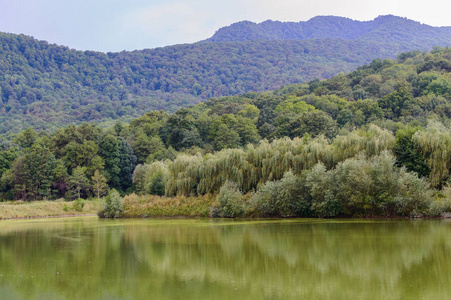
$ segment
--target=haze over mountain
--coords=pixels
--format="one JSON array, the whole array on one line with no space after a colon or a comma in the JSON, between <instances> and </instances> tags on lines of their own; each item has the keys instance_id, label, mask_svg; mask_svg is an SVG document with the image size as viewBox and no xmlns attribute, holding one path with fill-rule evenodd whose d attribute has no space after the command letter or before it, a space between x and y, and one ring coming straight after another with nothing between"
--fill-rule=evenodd
<instances>
[{"instance_id":1,"label":"haze over mountain","mask_svg":"<svg viewBox=\"0 0 451 300\"><path fill-rule=\"evenodd\" d=\"M254 91L272 90L284 85L331 77L336 73L350 71L377 58L392 58L401 52L417 49L428 50L435 46L451 46L451 27L432 27L399 17L385 16L368 22L360 22L338 17L316 17L307 22L287 23L268 21L259 24L240 22L219 30L212 38L202 42L129 52L107 53L88 51L79 51L37 40L28 36L0 33L0 133L15 132L32 125L37 129L49 129L55 126L86 121L107 121L135 117L151 110L162 109L172 113L179 107L194 104L212 97L241 94Z\"/></svg>"}]
</instances>

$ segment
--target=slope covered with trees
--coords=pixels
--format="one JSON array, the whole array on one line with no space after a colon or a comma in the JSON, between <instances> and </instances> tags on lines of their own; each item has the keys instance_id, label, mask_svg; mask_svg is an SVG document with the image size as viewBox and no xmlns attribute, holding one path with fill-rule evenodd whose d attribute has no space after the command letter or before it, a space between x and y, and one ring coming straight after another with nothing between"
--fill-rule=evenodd
<instances>
[{"instance_id":1,"label":"slope covered with trees","mask_svg":"<svg viewBox=\"0 0 451 300\"><path fill-rule=\"evenodd\" d=\"M403 46L411 49L427 47L431 48L434 46L445 44L449 45L449 36L451 33L451 27L433 27L408 19L391 15L380 16L371 21L357 21L342 17L328 16L318 16L304 22L284 22L268 20L259 24L248 21L242 21L220 29L210 38L206 41L218 42L231 41L279 40L333 39L360 40L398 43L402 42Z\"/></svg>"},{"instance_id":2,"label":"slope covered with trees","mask_svg":"<svg viewBox=\"0 0 451 300\"><path fill-rule=\"evenodd\" d=\"M446 46L451 44L450 28L434 28L411 21L393 17L379 18L372 22L362 23L334 17L321 17L308 22L317 31L302 36L303 40L294 39L290 35L271 38L274 26L287 33L286 24L269 25L260 30L271 37L242 42L236 34L246 32L243 28L233 29L233 38L226 42L221 39L155 49L115 53L83 52L37 40L26 36L0 33L0 133L17 132L31 126L37 129L54 129L58 126L88 121L107 122L114 120L129 120L151 110L163 110L174 113L178 108L198 103L212 97L236 95L254 91L274 90L284 85L305 82L317 78L329 78L341 71L348 72L365 63L370 63L373 59L395 57L398 52L412 49L429 50L435 45ZM374 21L381 25L367 34L359 34ZM393 22L402 24L392 27Z\"/></svg>"},{"instance_id":3,"label":"slope covered with trees","mask_svg":"<svg viewBox=\"0 0 451 300\"><path fill-rule=\"evenodd\" d=\"M170 115L163 111L153 111L131 121L129 125L118 123L106 130L89 123L61 128L50 134L44 131L37 133L31 128L20 133L11 142L3 142L0 154L0 180L3 198L31 200L64 196L70 198L103 196L109 188L115 188L123 194L130 193L161 195L201 195L219 192L217 205L211 212L218 216L235 216L248 212L270 216L436 215L451 210L451 191L449 187L451 162L448 154L451 150L451 48L436 48L431 53L415 51L400 54L396 60L376 60L350 73L337 75L328 80L313 80L306 84L292 85L268 93L250 93L239 96L215 98L188 108L183 108ZM243 202L242 193L248 193Z\"/></svg>"}]
</instances>

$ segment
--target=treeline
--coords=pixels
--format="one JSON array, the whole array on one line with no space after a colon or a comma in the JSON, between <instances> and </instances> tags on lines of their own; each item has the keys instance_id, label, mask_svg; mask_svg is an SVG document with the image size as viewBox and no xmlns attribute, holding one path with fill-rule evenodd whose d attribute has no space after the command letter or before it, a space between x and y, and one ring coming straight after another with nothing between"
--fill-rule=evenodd
<instances>
[{"instance_id":1,"label":"treeline","mask_svg":"<svg viewBox=\"0 0 451 300\"><path fill-rule=\"evenodd\" d=\"M409 216L436 215L451 209L451 196L447 181L450 167L446 153L451 150L451 130L433 121L425 130L409 127L398 130L396 136L391 132L372 125L367 129L355 130L346 135L339 135L331 142L322 135L315 138L276 139L272 142L262 141L256 146L249 145L244 149L225 149L214 154L204 155L180 155L174 161L157 162L137 166L132 177L138 193L143 193L172 196L177 195L201 195L219 192L217 206L213 211L213 216L232 217L244 215L281 216L285 217L300 216L316 216L325 217L365 215ZM435 195L442 201L434 201L434 188L443 192ZM246 204L242 193L252 195ZM425 176L420 175L411 168L421 169ZM412 165L414 160L419 165Z\"/></svg>"},{"instance_id":2,"label":"treeline","mask_svg":"<svg viewBox=\"0 0 451 300\"><path fill-rule=\"evenodd\" d=\"M118 120L126 122L151 110L163 110L172 113L181 107L189 106L212 97L239 95L249 92L273 90L284 85L306 82L315 78L329 78L341 71L348 72L378 57L383 58L395 57L397 53L416 48L423 50L430 49L434 45L449 46L451 40L436 37L434 32L429 31L427 36L421 35L414 45L410 44L412 32L417 33L416 24L406 23L402 32L385 30L382 35L393 34L398 38L389 42L379 36L356 40L322 38L303 40L287 40L228 42L205 42L138 51L114 53L102 53L90 51L79 51L41 41L22 35L0 33L0 133L16 133L31 126L38 130L55 130L59 126L90 121L112 124ZM318 23L316 27L328 33L330 25Z\"/></svg>"},{"instance_id":3,"label":"treeline","mask_svg":"<svg viewBox=\"0 0 451 300\"><path fill-rule=\"evenodd\" d=\"M170 115L162 111L153 111L133 120L127 125L118 123L106 129L90 124L60 128L53 133L36 132L31 128L20 133L11 141L2 143L0 154L1 198L33 200L64 197L71 199L104 196L111 187L123 194L133 193L173 196L215 194L226 188L233 195L246 194L237 205L238 213L250 209L263 215L280 216L309 215L318 216L438 214L447 210L448 201L433 202L440 198L448 199L451 137L449 126L451 91L451 49L437 48L430 53L412 52L400 54L397 60L377 60L348 74L340 74L328 80L315 80L305 84L289 86L264 94L252 93L232 97L214 98L189 108L183 108ZM227 201L214 209L215 215L228 216ZM286 199L271 204L274 194ZM304 199L299 203L284 203L288 199ZM273 210L286 205L286 211ZM290 191L289 186L302 190Z\"/></svg>"},{"instance_id":4,"label":"treeline","mask_svg":"<svg viewBox=\"0 0 451 300\"><path fill-rule=\"evenodd\" d=\"M340 74L328 80L314 80L306 84L288 86L272 92L264 93L250 93L240 96L213 98L205 102L189 108L183 108L171 115L161 112L152 112L133 120L128 128L136 137L135 150L139 163L148 162L165 154L169 159L171 155L167 150L186 151L206 153L228 148L243 147L250 143L254 144L262 139L270 140L286 137L294 138L306 135L313 137L322 135L331 140L340 133L346 134L354 129L373 123L394 133L405 125L425 127L429 119L437 119L446 125L451 115L451 74L451 49L438 48L430 53L411 52L400 54L397 60L375 60L370 64L348 74ZM151 148L151 144L160 146Z\"/></svg>"},{"instance_id":5,"label":"treeline","mask_svg":"<svg viewBox=\"0 0 451 300\"><path fill-rule=\"evenodd\" d=\"M128 141L111 130L102 130L94 124L85 123L79 127L69 126L64 129L60 128L54 133L50 135L42 131L38 134L31 128L22 132L11 142L1 143L0 160L1 187L3 199L12 199L33 200L61 198L72 199L86 198L94 196L99 197L106 195L110 188L114 188L124 192L132 186L132 176L136 163L136 157Z\"/></svg>"}]
</instances>

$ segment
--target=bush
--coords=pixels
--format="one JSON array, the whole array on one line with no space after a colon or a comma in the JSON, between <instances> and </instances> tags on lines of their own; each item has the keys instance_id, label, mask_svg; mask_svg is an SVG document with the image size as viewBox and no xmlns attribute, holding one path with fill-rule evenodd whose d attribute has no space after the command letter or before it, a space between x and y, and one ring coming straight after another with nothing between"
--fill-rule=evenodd
<instances>
[{"instance_id":1,"label":"bush","mask_svg":"<svg viewBox=\"0 0 451 300\"><path fill-rule=\"evenodd\" d=\"M305 172L305 185L312 200L312 215L320 217L333 217L345 215L343 204L339 197L337 195L337 189L343 188L343 186L339 187L335 177L336 173L336 170L327 171L325 167L322 163L319 163L314 166L312 170Z\"/></svg>"},{"instance_id":2,"label":"bush","mask_svg":"<svg viewBox=\"0 0 451 300\"><path fill-rule=\"evenodd\" d=\"M429 184L424 178L418 178L417 174L408 172L403 168L396 168L395 159L391 153L383 150L380 155L369 157L361 155L346 160L338 164L335 169L327 170L325 166L321 163L316 164L312 169L303 171L299 176L295 176L291 171L285 173L281 181L272 181L265 183L251 199L254 208L264 216L276 216L280 217L303 216L333 217L344 216L404 216L417 217L425 214L438 215L447 210L446 204L435 204L430 208L432 200L432 195Z\"/></svg>"},{"instance_id":3,"label":"bush","mask_svg":"<svg viewBox=\"0 0 451 300\"><path fill-rule=\"evenodd\" d=\"M124 210L124 208L120 194L114 189L112 189L109 194L105 199L104 206L103 204L103 208L98 214L98 216L102 218L115 218L119 217Z\"/></svg>"},{"instance_id":4,"label":"bush","mask_svg":"<svg viewBox=\"0 0 451 300\"><path fill-rule=\"evenodd\" d=\"M244 212L244 204L242 200L242 195L237 184L230 181L226 181L220 189L219 193L216 200L217 207L212 208L211 213L213 217L235 217L242 216Z\"/></svg>"},{"instance_id":5,"label":"bush","mask_svg":"<svg viewBox=\"0 0 451 300\"><path fill-rule=\"evenodd\" d=\"M298 177L288 170L280 181L269 181L251 198L251 202L254 206L262 215L267 216L293 217L294 216L311 216L311 198L305 186L305 178L304 174Z\"/></svg>"},{"instance_id":6,"label":"bush","mask_svg":"<svg viewBox=\"0 0 451 300\"><path fill-rule=\"evenodd\" d=\"M73 200L72 209L74 209L76 211L80 212L82 211L85 204L83 200L79 198L80 199L78 199L74 201Z\"/></svg>"},{"instance_id":7,"label":"bush","mask_svg":"<svg viewBox=\"0 0 451 300\"><path fill-rule=\"evenodd\" d=\"M279 191L279 182L272 181L268 181L253 195L250 201L252 205L256 210L260 212L262 216L276 216L279 214L277 204L277 195Z\"/></svg>"},{"instance_id":8,"label":"bush","mask_svg":"<svg viewBox=\"0 0 451 300\"><path fill-rule=\"evenodd\" d=\"M429 206L429 208L427 211L427 215L433 217L441 217L448 216L451 211L451 199L445 198L433 201L432 202Z\"/></svg>"},{"instance_id":9,"label":"bush","mask_svg":"<svg viewBox=\"0 0 451 300\"><path fill-rule=\"evenodd\" d=\"M432 204L432 191L430 190L430 186L424 178L418 178L417 174L408 172L403 169L401 169L400 175L398 181L399 189L399 193L395 199L396 212L398 215L405 216L418 217L426 213Z\"/></svg>"}]
</instances>

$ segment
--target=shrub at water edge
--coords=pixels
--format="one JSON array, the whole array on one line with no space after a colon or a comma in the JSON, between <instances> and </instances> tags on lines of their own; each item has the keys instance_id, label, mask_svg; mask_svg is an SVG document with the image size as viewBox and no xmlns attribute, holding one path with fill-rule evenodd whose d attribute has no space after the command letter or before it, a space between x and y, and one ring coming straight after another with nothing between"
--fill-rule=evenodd
<instances>
[{"instance_id":1,"label":"shrub at water edge","mask_svg":"<svg viewBox=\"0 0 451 300\"><path fill-rule=\"evenodd\" d=\"M115 218L119 217L124 210L124 208L120 194L114 189L112 189L109 194L105 199L104 206L103 204L103 208L100 212L99 210L98 216L101 218Z\"/></svg>"},{"instance_id":2,"label":"shrub at water edge","mask_svg":"<svg viewBox=\"0 0 451 300\"><path fill-rule=\"evenodd\" d=\"M231 181L226 181L220 189L219 193L216 199L216 205L218 206L212 208L211 213L212 217L235 217L242 216L244 212L244 204L242 200L242 194L237 184Z\"/></svg>"}]
</instances>

